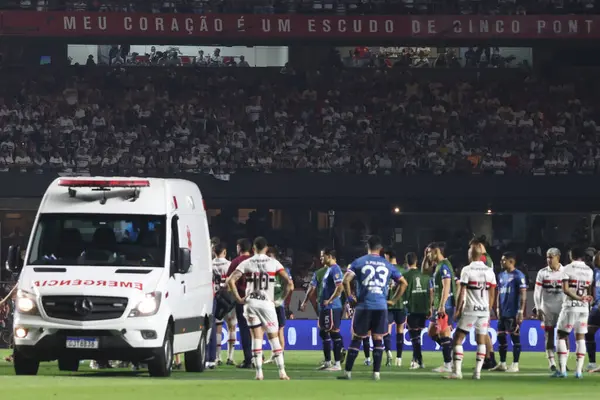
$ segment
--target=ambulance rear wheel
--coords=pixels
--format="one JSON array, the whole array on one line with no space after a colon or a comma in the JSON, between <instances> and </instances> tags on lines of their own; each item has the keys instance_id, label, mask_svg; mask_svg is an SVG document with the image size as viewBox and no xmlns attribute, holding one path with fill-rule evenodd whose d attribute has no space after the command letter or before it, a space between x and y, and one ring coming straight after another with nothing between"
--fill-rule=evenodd
<instances>
[{"instance_id":1,"label":"ambulance rear wheel","mask_svg":"<svg viewBox=\"0 0 600 400\"><path fill-rule=\"evenodd\" d=\"M205 361L206 351L208 339L208 332L207 327L204 327L202 331L201 337L197 349L185 353L184 356L185 368L187 372L204 372L205 368Z\"/></svg>"},{"instance_id":2,"label":"ambulance rear wheel","mask_svg":"<svg viewBox=\"0 0 600 400\"><path fill-rule=\"evenodd\" d=\"M148 362L148 369L151 377L169 377L171 374L174 355L173 350L173 335L171 326L168 326L166 330L162 347L154 350L154 358Z\"/></svg>"},{"instance_id":3,"label":"ambulance rear wheel","mask_svg":"<svg viewBox=\"0 0 600 400\"><path fill-rule=\"evenodd\" d=\"M15 373L17 375L37 375L39 369L40 361L32 358L28 358L21 352L15 348L13 361Z\"/></svg>"},{"instance_id":4,"label":"ambulance rear wheel","mask_svg":"<svg viewBox=\"0 0 600 400\"><path fill-rule=\"evenodd\" d=\"M80 364L79 360L70 358L59 358L58 363L59 370L62 371L77 372Z\"/></svg>"}]
</instances>

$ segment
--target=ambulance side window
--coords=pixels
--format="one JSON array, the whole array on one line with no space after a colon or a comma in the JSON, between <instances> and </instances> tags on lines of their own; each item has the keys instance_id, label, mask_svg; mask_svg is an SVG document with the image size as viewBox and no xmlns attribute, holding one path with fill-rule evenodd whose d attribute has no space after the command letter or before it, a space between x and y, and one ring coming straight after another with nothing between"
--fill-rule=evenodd
<instances>
[{"instance_id":1,"label":"ambulance side window","mask_svg":"<svg viewBox=\"0 0 600 400\"><path fill-rule=\"evenodd\" d=\"M171 223L171 246L170 269L170 275L173 276L177 271L179 252L179 238L178 223L179 219L178 216L173 216Z\"/></svg>"}]
</instances>

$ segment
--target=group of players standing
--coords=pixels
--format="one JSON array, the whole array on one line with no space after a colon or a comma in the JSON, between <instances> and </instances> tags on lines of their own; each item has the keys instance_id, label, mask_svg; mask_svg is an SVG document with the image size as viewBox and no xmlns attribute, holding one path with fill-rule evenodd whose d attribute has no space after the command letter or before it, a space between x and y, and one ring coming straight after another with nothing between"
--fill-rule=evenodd
<instances>
[{"instance_id":1,"label":"group of players standing","mask_svg":"<svg viewBox=\"0 0 600 400\"><path fill-rule=\"evenodd\" d=\"M521 347L519 326L525 317L527 278L516 267L515 253L504 253L501 260L502 272L496 276L491 259L481 241L473 240L469 245L469 262L457 278L449 260L445 257L443 244L433 243L427 247L420 269L416 253L407 253L404 265L398 266L393 250L384 249L380 238L372 235L368 241L368 253L352 262L344 273L337 263L335 250L327 249L321 251L322 268L315 272L302 307L315 295L319 314L319 326L325 359L320 369L332 371L343 371L339 379L349 379L362 344L365 351L365 364L370 364L370 338L373 344L373 379L379 380L384 351L387 357L387 365L401 366L405 324L414 349L410 369L424 368L421 346L421 333L430 319L428 334L442 348L443 364L434 372L447 373L447 379L462 379L463 342L470 331L475 330L477 346L474 379L480 379L482 370L518 372ZM553 248L547 252L548 265L539 271L536 281L534 315L541 321L546 333L546 352L553 377L567 377L568 338L571 331L575 330L576 348L576 378L582 378L586 348L589 359L588 372L600 372L595 360L596 346L594 336L600 325L600 255L581 248L572 248L569 253L571 264L560 266L560 250ZM272 361L279 365L280 379L288 379L283 364L283 329L285 314L282 304L293 288L289 274L269 251L265 238L257 238L254 243L254 257L238 244L238 257L227 268L227 286L235 295L238 304L236 312L243 346L244 336L241 317L246 319L252 335L252 354L238 367L251 368L254 364L257 379L262 379L262 351L263 329L267 333L272 349ZM346 353L340 329L342 315L354 312L352 320L352 338ZM498 319L498 335L500 362L496 361L488 329L494 311ZM233 364L233 346L235 342L235 323L232 313L226 320L229 332L228 363ZM215 271L226 271L218 264L225 258L224 249L216 245ZM396 359L393 363L390 332L396 324ZM506 363L509 336L513 345L513 363L508 367ZM554 331L558 327L558 365L555 360ZM245 278L245 288L239 285L241 277ZM458 325L452 335L454 320Z\"/></svg>"}]
</instances>

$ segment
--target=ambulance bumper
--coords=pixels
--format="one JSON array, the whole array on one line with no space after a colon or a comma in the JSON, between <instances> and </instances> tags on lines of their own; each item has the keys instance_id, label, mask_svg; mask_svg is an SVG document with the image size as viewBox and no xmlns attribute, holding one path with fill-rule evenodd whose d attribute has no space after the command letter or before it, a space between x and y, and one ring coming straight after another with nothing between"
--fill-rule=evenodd
<instances>
[{"instance_id":1,"label":"ambulance bumper","mask_svg":"<svg viewBox=\"0 0 600 400\"><path fill-rule=\"evenodd\" d=\"M70 324L47 321L38 316L23 315L15 312L14 331L15 348L24 355L42 361L50 361L61 358L136 361L143 361L153 358L154 350L162 347L167 319L162 319L158 314L152 317L130 318L109 321L95 321L91 324L76 326Z\"/></svg>"}]
</instances>

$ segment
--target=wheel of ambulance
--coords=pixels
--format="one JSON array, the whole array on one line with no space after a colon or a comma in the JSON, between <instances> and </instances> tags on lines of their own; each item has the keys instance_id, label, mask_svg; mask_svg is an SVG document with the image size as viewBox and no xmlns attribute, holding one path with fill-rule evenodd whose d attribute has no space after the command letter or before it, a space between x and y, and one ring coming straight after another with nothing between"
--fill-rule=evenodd
<instances>
[{"instance_id":1,"label":"wheel of ambulance","mask_svg":"<svg viewBox=\"0 0 600 400\"><path fill-rule=\"evenodd\" d=\"M79 360L70 358L59 358L58 361L58 367L60 371L64 371L77 372L80 364Z\"/></svg>"},{"instance_id":2,"label":"wheel of ambulance","mask_svg":"<svg viewBox=\"0 0 600 400\"><path fill-rule=\"evenodd\" d=\"M174 354L173 351L173 335L171 326L168 326L166 330L162 347L154 350L154 356L152 360L148 362L148 368L150 376L155 377L167 377L171 375Z\"/></svg>"},{"instance_id":3,"label":"wheel of ambulance","mask_svg":"<svg viewBox=\"0 0 600 400\"><path fill-rule=\"evenodd\" d=\"M15 348L14 353L13 361L15 373L17 375L37 375L39 369L40 361L38 360L26 357L22 352Z\"/></svg>"},{"instance_id":4,"label":"wheel of ambulance","mask_svg":"<svg viewBox=\"0 0 600 400\"><path fill-rule=\"evenodd\" d=\"M205 369L205 361L206 351L208 339L208 331L207 327L204 327L201 336L197 349L185 353L184 358L185 368L186 372L203 372Z\"/></svg>"}]
</instances>

